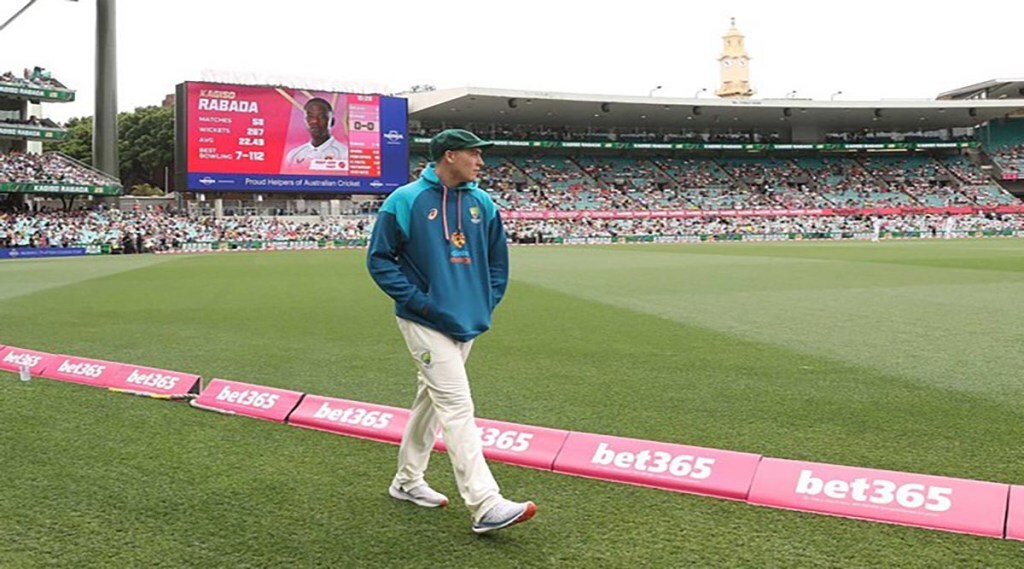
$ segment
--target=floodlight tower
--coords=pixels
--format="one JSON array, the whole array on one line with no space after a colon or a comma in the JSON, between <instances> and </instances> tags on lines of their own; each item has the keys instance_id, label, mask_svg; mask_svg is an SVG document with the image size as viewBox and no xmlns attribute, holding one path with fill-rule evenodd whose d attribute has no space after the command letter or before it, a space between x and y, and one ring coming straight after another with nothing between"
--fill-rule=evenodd
<instances>
[{"instance_id":1,"label":"floodlight tower","mask_svg":"<svg viewBox=\"0 0 1024 569\"><path fill-rule=\"evenodd\" d=\"M116 0L97 0L96 22L95 97L93 133L93 167L119 179L117 116L116 45Z\"/></svg>"}]
</instances>

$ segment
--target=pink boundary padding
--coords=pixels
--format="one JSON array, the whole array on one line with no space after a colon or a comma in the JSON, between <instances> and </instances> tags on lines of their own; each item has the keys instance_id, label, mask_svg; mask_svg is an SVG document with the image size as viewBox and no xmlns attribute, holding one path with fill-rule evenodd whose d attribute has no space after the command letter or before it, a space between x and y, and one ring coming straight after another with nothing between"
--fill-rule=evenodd
<instances>
[{"instance_id":1,"label":"pink boundary padding","mask_svg":"<svg viewBox=\"0 0 1024 569\"><path fill-rule=\"evenodd\" d=\"M398 408L314 395L307 395L288 419L288 424L301 427L395 444L400 443L409 414L409 410Z\"/></svg>"},{"instance_id":2,"label":"pink boundary padding","mask_svg":"<svg viewBox=\"0 0 1024 569\"><path fill-rule=\"evenodd\" d=\"M556 458L569 435L568 431L477 418L476 422L479 429L485 457L489 459L510 464L550 471L553 467ZM434 447L438 451L447 452L447 448L440 435Z\"/></svg>"},{"instance_id":3,"label":"pink boundary padding","mask_svg":"<svg viewBox=\"0 0 1024 569\"><path fill-rule=\"evenodd\" d=\"M745 500L761 456L756 454L728 451L612 436L572 432L568 437L554 464L554 472L617 482L737 500Z\"/></svg>"},{"instance_id":4,"label":"pink boundary padding","mask_svg":"<svg viewBox=\"0 0 1024 569\"><path fill-rule=\"evenodd\" d=\"M30 371L33 376L40 377L58 356L54 354L43 352L19 348L12 346L7 346L2 350L0 350L0 369L18 373L20 363L28 363L30 366Z\"/></svg>"},{"instance_id":5,"label":"pink boundary padding","mask_svg":"<svg viewBox=\"0 0 1024 569\"><path fill-rule=\"evenodd\" d=\"M139 392L164 395L181 396L191 394L198 394L202 389L202 381L201 376L174 371L129 364L122 364L120 371L105 386L109 388L118 389L133 392Z\"/></svg>"},{"instance_id":6,"label":"pink boundary padding","mask_svg":"<svg viewBox=\"0 0 1024 569\"><path fill-rule=\"evenodd\" d=\"M42 374L44 378L70 382L103 388L115 377L120 373L123 364L101 360L97 360L66 355L57 355Z\"/></svg>"},{"instance_id":7,"label":"pink boundary padding","mask_svg":"<svg viewBox=\"0 0 1024 569\"><path fill-rule=\"evenodd\" d=\"M478 419L482 439L495 435L484 453L494 460L566 474L731 499L743 499L755 505L1007 539L1024 540L1024 486L910 473L767 458L752 454L552 429ZM409 411L402 409L310 395L297 421L288 421L298 426L394 443L399 443ZM195 402L205 407L282 423L303 399L303 393L215 378ZM65 379L54 370L67 361L119 367L115 382L127 378L133 371L178 374L164 370L65 356L0 345L0 369L17 373L19 364L27 359L33 376ZM393 413L395 420L380 428L338 425L345 413L328 419L338 408L331 406L325 417L314 417L326 402L372 411ZM528 460L528 456L539 455L541 450L556 453L550 468L541 461ZM522 433L534 434L523 451L512 451ZM511 446L506 450L492 449L503 434ZM96 385L93 381L75 376L67 380ZM201 385L199 376L177 374L194 380ZM650 473L665 464L668 472ZM697 473L708 473L697 480L687 480ZM444 444L439 441L435 448L444 451ZM563 442L555 449L555 442L561 437ZM186 379L183 385L196 385ZM745 474L753 466L754 474Z\"/></svg>"},{"instance_id":8,"label":"pink boundary padding","mask_svg":"<svg viewBox=\"0 0 1024 569\"><path fill-rule=\"evenodd\" d=\"M766 458L758 468L748 500L751 504L801 511L1000 538L1004 531L1009 485L971 480L902 472Z\"/></svg>"},{"instance_id":9,"label":"pink boundary padding","mask_svg":"<svg viewBox=\"0 0 1024 569\"><path fill-rule=\"evenodd\" d=\"M1024 541L1024 486L1013 485L1010 489L1008 504L1008 509L1005 530L1005 538L1021 541Z\"/></svg>"},{"instance_id":10,"label":"pink boundary padding","mask_svg":"<svg viewBox=\"0 0 1024 569\"><path fill-rule=\"evenodd\" d=\"M222 379L213 379L194 402L200 406L275 422L284 422L304 394L298 392Z\"/></svg>"}]
</instances>

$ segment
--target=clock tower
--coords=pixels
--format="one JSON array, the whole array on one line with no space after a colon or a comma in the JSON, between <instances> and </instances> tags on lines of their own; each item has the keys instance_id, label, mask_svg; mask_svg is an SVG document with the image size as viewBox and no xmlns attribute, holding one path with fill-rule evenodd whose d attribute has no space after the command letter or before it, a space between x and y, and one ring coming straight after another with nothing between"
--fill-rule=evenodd
<instances>
[{"instance_id":1,"label":"clock tower","mask_svg":"<svg viewBox=\"0 0 1024 569\"><path fill-rule=\"evenodd\" d=\"M744 37L735 26L735 18L731 18L731 26L723 38L723 50L718 59L720 66L721 86L715 93L721 98L749 98L756 92L750 87L749 74L749 65L750 59L744 47Z\"/></svg>"}]
</instances>

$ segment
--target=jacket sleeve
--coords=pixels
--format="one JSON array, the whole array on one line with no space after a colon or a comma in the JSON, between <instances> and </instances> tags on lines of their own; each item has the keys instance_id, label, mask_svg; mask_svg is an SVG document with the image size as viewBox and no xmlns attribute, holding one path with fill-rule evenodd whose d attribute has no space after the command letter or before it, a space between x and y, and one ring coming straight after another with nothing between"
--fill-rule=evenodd
<instances>
[{"instance_id":1,"label":"jacket sleeve","mask_svg":"<svg viewBox=\"0 0 1024 569\"><path fill-rule=\"evenodd\" d=\"M507 287L509 276L509 256L507 240L502 221L499 212L495 209L489 230L489 251L488 255L491 292L491 310L493 311L503 298Z\"/></svg>"},{"instance_id":2,"label":"jacket sleeve","mask_svg":"<svg viewBox=\"0 0 1024 569\"><path fill-rule=\"evenodd\" d=\"M371 276L378 286L400 306L404 306L411 311L426 316L428 311L428 296L408 279L401 269L398 260L402 247L402 234L394 212L380 211L372 233L367 256L367 267Z\"/></svg>"}]
</instances>

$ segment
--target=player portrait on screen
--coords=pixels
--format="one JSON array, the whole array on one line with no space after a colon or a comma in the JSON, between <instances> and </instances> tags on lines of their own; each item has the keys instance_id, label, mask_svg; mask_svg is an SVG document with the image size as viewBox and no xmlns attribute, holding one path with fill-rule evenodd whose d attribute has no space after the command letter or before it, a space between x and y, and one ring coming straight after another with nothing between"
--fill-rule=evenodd
<instances>
[{"instance_id":1,"label":"player portrait on screen","mask_svg":"<svg viewBox=\"0 0 1024 569\"><path fill-rule=\"evenodd\" d=\"M332 135L332 129L336 123L333 106L325 98L313 97L303 105L306 126L310 137L309 141L288 151L285 161L285 168L290 171L307 171L329 173L348 172L349 151L347 146Z\"/></svg>"}]
</instances>

